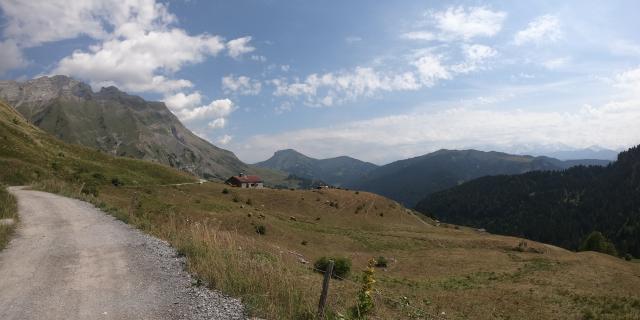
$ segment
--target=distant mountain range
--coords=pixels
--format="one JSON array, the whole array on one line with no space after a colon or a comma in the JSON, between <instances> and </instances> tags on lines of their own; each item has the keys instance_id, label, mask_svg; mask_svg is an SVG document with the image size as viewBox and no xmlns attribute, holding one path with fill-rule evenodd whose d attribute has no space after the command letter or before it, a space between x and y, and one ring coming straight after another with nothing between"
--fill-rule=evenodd
<instances>
[{"instance_id":1,"label":"distant mountain range","mask_svg":"<svg viewBox=\"0 0 640 320\"><path fill-rule=\"evenodd\" d=\"M381 194L397 201L408 207L412 207L427 195L439 191L453 187L467 181L483 176L505 174L515 174L538 170L560 170L577 165L606 165L609 161L597 160L581 160L563 161L556 159L542 156L538 157L514 155L498 152L488 152L473 150L441 150L421 156L395 162L379 167L368 174L364 179L350 183L349 187Z\"/></svg>"},{"instance_id":2,"label":"distant mountain range","mask_svg":"<svg viewBox=\"0 0 640 320\"><path fill-rule=\"evenodd\" d=\"M282 171L303 178L313 180L319 180L335 186L342 186L361 179L368 173L377 168L377 165L349 157L344 156L326 159L314 159L291 149L276 151L273 156L267 160L254 164L258 167L272 169Z\"/></svg>"},{"instance_id":3,"label":"distant mountain range","mask_svg":"<svg viewBox=\"0 0 640 320\"><path fill-rule=\"evenodd\" d=\"M485 228L491 232L514 235L575 249L588 234L594 231L599 231L613 241L621 254L630 253L640 257L640 146L619 154L617 161L606 167L576 167L560 172L549 171L543 172L531 172L519 175L503 175L479 178L448 190L432 194L417 204L416 209L422 212L447 222Z\"/></svg>"},{"instance_id":4,"label":"distant mountain range","mask_svg":"<svg viewBox=\"0 0 640 320\"><path fill-rule=\"evenodd\" d=\"M0 98L11 105L33 124L63 141L98 149L110 154L154 161L187 171L205 178L223 180L240 172L256 172L255 168L249 166L238 159L232 152L217 147L192 133L178 119L162 102L151 102L137 96L130 95L113 87L103 88L97 92L93 92L90 86L65 76L54 76L35 79L24 82L8 81L0 81ZM261 171L267 178L281 183L287 175Z\"/></svg>"},{"instance_id":5,"label":"distant mountain range","mask_svg":"<svg viewBox=\"0 0 640 320\"><path fill-rule=\"evenodd\" d=\"M413 207L417 202L429 194L449 188L482 176L505 174L516 174L536 170L560 170L579 165L606 165L610 162L606 160L574 160L562 161L554 158L513 155L499 152L487 152L472 150L441 150L433 153L380 166L348 157L340 157L320 160L309 157L294 150L289 149L276 152L270 159L255 164L254 166L282 171L305 179L320 180L333 185L373 192L395 200L409 207Z\"/></svg>"}]
</instances>

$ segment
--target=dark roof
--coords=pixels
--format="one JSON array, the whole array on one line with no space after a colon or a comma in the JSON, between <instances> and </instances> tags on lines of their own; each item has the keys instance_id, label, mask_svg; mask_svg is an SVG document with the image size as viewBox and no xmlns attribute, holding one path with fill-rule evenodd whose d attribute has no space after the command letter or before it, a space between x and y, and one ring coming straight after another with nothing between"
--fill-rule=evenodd
<instances>
[{"instance_id":1,"label":"dark roof","mask_svg":"<svg viewBox=\"0 0 640 320\"><path fill-rule=\"evenodd\" d=\"M245 175L241 176L234 176L228 179L231 180L237 180L238 182L245 183L259 183L263 182L260 176L254 175Z\"/></svg>"}]
</instances>

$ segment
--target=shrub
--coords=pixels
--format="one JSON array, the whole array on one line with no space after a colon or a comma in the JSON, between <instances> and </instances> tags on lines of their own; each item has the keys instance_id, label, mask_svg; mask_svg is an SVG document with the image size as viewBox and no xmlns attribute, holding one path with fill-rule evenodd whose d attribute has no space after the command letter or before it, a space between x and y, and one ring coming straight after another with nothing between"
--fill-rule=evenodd
<instances>
[{"instance_id":1,"label":"shrub","mask_svg":"<svg viewBox=\"0 0 640 320\"><path fill-rule=\"evenodd\" d=\"M633 256L631 254L627 253L628 254L625 254L624 258L626 261L630 261L633 260Z\"/></svg>"},{"instance_id":2,"label":"shrub","mask_svg":"<svg viewBox=\"0 0 640 320\"><path fill-rule=\"evenodd\" d=\"M251 198L250 198L246 200L246 204L249 205L253 205L253 202Z\"/></svg>"},{"instance_id":3,"label":"shrub","mask_svg":"<svg viewBox=\"0 0 640 320\"><path fill-rule=\"evenodd\" d=\"M226 188L225 187L222 191L222 194L228 194L229 192L230 191Z\"/></svg>"},{"instance_id":4,"label":"shrub","mask_svg":"<svg viewBox=\"0 0 640 320\"><path fill-rule=\"evenodd\" d=\"M304 246L305 246L309 243L305 240L304 240L300 243Z\"/></svg>"},{"instance_id":5,"label":"shrub","mask_svg":"<svg viewBox=\"0 0 640 320\"><path fill-rule=\"evenodd\" d=\"M330 260L334 260L334 266L332 274L332 277L341 278L345 278L350 272L352 263L350 259L346 258L341 258L327 257L323 256L317 260L314 264L314 268L320 272L326 272Z\"/></svg>"},{"instance_id":6,"label":"shrub","mask_svg":"<svg viewBox=\"0 0 640 320\"><path fill-rule=\"evenodd\" d=\"M592 231L585 239L579 249L579 251L594 251L603 253L615 256L617 256L617 251L615 247L602 233L597 231Z\"/></svg>"},{"instance_id":7,"label":"shrub","mask_svg":"<svg viewBox=\"0 0 640 320\"><path fill-rule=\"evenodd\" d=\"M116 177L114 178L112 178L111 181L112 185L117 187L123 185L123 182Z\"/></svg>"},{"instance_id":8,"label":"shrub","mask_svg":"<svg viewBox=\"0 0 640 320\"><path fill-rule=\"evenodd\" d=\"M238 203L236 202L240 202L240 199L238 195L234 194L232 200L232 201Z\"/></svg>"},{"instance_id":9,"label":"shrub","mask_svg":"<svg viewBox=\"0 0 640 320\"><path fill-rule=\"evenodd\" d=\"M388 261L384 256L380 256L376 259L375 260L375 267L384 268L386 268L388 265Z\"/></svg>"},{"instance_id":10,"label":"shrub","mask_svg":"<svg viewBox=\"0 0 640 320\"><path fill-rule=\"evenodd\" d=\"M266 233L266 227L263 225L257 225L256 227L255 225L255 230L257 234L261 235L265 235Z\"/></svg>"}]
</instances>

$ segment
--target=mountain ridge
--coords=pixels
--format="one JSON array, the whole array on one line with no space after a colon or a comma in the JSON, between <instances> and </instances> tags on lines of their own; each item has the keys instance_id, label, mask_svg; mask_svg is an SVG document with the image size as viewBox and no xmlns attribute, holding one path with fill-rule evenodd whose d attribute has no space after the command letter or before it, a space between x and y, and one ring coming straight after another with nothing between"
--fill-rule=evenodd
<instances>
[{"instance_id":1,"label":"mountain ridge","mask_svg":"<svg viewBox=\"0 0 640 320\"><path fill-rule=\"evenodd\" d=\"M346 156L341 156L323 159L316 159L305 155L293 149L283 149L275 152L273 156L266 160L255 164L256 167L267 168L282 171L303 178L322 181L337 186L342 186L360 178L370 171L376 168L377 165Z\"/></svg>"},{"instance_id":2,"label":"mountain ridge","mask_svg":"<svg viewBox=\"0 0 640 320\"><path fill-rule=\"evenodd\" d=\"M459 150L440 149L434 152L412 158L396 161L379 167L372 171L360 181L349 184L348 187L377 193L395 200L409 207L413 207L416 203L428 194L450 188L467 181L483 176L501 174L514 174L537 170L561 170L574 165L587 164L605 164L609 162L597 160L575 160L568 162L548 157L536 157L524 155L516 155L494 151L480 151L471 149Z\"/></svg>"},{"instance_id":3,"label":"mountain ridge","mask_svg":"<svg viewBox=\"0 0 640 320\"><path fill-rule=\"evenodd\" d=\"M42 77L22 82L8 80L0 82L0 97L24 116L30 122L63 141L98 149L109 154L137 158L162 163L208 179L222 180L240 172L255 172L256 170L241 161L230 151L218 147L199 137L185 127L163 102L148 101L138 96L128 94L113 86L102 88L95 93L89 85L66 76L58 75L50 77ZM278 173L266 172L267 176L281 178Z\"/></svg>"}]
</instances>

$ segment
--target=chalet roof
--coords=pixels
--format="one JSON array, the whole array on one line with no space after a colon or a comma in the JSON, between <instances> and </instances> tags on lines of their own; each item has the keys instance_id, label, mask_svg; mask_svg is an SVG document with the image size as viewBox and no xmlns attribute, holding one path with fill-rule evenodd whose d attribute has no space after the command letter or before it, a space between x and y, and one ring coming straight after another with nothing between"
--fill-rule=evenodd
<instances>
[{"instance_id":1,"label":"chalet roof","mask_svg":"<svg viewBox=\"0 0 640 320\"><path fill-rule=\"evenodd\" d=\"M236 180L242 183L259 183L263 182L262 178L260 176L254 175L244 175L242 176L234 176L229 179L229 180L234 179L232 180Z\"/></svg>"}]
</instances>

